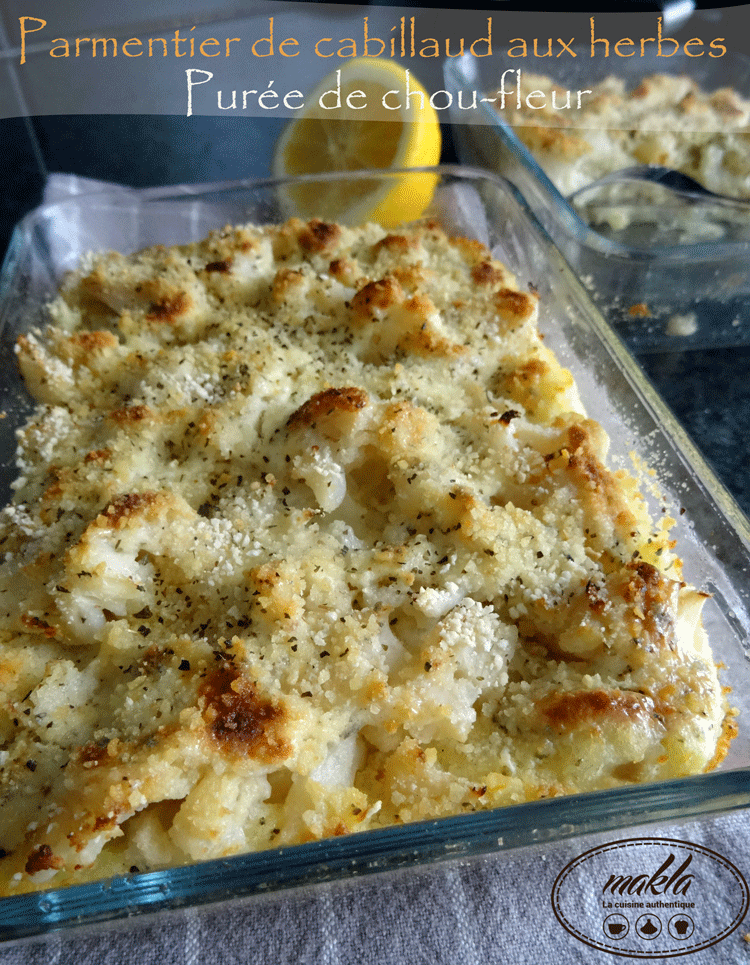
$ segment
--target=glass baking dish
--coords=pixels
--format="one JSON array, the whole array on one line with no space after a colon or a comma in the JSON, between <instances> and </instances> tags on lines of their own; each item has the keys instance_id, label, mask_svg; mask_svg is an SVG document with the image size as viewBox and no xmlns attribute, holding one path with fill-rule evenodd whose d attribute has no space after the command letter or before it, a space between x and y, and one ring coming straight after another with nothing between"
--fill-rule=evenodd
<instances>
[{"instance_id":1,"label":"glass baking dish","mask_svg":"<svg viewBox=\"0 0 750 965\"><path fill-rule=\"evenodd\" d=\"M604 313L635 352L685 350L750 344L750 239L743 229L742 240L701 241L697 243L638 245L608 237L588 225L547 176L527 148L490 104L481 102L482 92L496 90L504 69L527 70L528 60L494 62L466 56L445 62L445 84L453 99L451 107L452 132L458 158L464 163L479 165L509 178L517 186ZM613 75L622 78L631 89L644 77L654 73L683 74L685 64L662 57L591 58L588 49L579 49L577 58L556 61L553 69L534 62L530 72L550 74L565 89L575 92ZM690 77L708 91L730 86L745 98L750 97L750 58L729 54L719 59L705 57L690 64ZM718 209L709 206L691 210L689 195L679 193L673 198L679 216L681 210L705 227ZM477 91L477 110L460 109L458 95L463 92L462 104L471 104L472 92ZM720 216L717 221L717 237L730 238L721 226ZM515 78L513 73L506 78L506 86L512 90ZM634 202L632 216L639 217Z\"/></svg>"},{"instance_id":2,"label":"glass baking dish","mask_svg":"<svg viewBox=\"0 0 750 965\"><path fill-rule=\"evenodd\" d=\"M631 454L658 468L660 492L643 491L656 513L664 506L673 510L686 580L712 593L703 616L725 684L732 688L732 703L740 710L740 731L719 771L690 778L584 794L366 832L312 843L8 898L0 900L0 941L13 942L83 926L110 925L139 915L237 900L337 879L530 846L594 832L721 813L750 806L750 679L747 662L750 627L750 536L749 524L675 421L596 308L516 189L499 177L458 165L428 170L436 191L426 216L437 220L448 232L478 238L516 273L520 286L534 285L541 298L540 328L548 344L577 379L583 401L611 436L613 463L631 466ZM18 224L0 279L0 328L6 376L1 387L4 496L12 477L13 433L29 408L12 361L12 343L19 332L43 321L45 304L63 275L87 251L112 248L127 252L154 243L189 242L228 222L272 223L287 216L290 182L266 181L176 187L81 196L39 208ZM344 193L363 179L390 185L414 174L363 172L305 178L314 187L335 185Z\"/></svg>"}]
</instances>

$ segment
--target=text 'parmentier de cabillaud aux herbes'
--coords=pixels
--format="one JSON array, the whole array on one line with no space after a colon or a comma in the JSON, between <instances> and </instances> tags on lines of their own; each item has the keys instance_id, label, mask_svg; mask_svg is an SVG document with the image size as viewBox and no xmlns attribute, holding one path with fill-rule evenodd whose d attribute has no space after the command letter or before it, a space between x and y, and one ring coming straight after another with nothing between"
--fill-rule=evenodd
<instances>
[{"instance_id":1,"label":"text 'parmentier de cabillaud aux herbes'","mask_svg":"<svg viewBox=\"0 0 750 965\"><path fill-rule=\"evenodd\" d=\"M726 54L725 38L691 38L682 42L664 35L662 17L657 17L649 36L612 38L598 35L595 18L590 16L585 41L575 37L501 37L491 15L478 36L433 37L422 34L415 16L398 18L386 35L381 27L377 34L371 30L368 16L363 16L361 34L346 37L322 36L306 44L280 30L273 16L268 18L259 37L197 36L195 25L157 36L120 38L99 36L46 37L47 20L29 15L19 18L21 66L27 63L29 54L46 54L51 58L64 61L99 58L100 63L117 58L140 62L168 58L206 63L209 58L245 58L249 64L267 62L269 58L293 58L308 55L342 64L353 57L386 58L418 64L431 58L488 57L535 60L539 59L656 57L719 58ZM256 109L296 111L306 106L304 93L299 90L277 91L272 80L255 88L228 90L214 88L214 72L198 67L185 67L186 116L193 115L197 87L201 97L215 97L217 109L224 111ZM439 90L429 95L430 106L439 110L454 106L464 110L476 109L477 103L491 101L503 109L507 97L520 98L520 67L505 69L495 98L478 91L466 92L456 99L449 91ZM368 106L365 91L347 91L342 98L340 83L319 95L317 107L328 112L340 109L361 110ZM409 90L410 72L406 69L404 86L378 95L382 109L400 111L404 106L425 107L424 93ZM581 89L549 105L540 90L526 94L528 108L580 109L583 96L591 91Z\"/></svg>"}]
</instances>

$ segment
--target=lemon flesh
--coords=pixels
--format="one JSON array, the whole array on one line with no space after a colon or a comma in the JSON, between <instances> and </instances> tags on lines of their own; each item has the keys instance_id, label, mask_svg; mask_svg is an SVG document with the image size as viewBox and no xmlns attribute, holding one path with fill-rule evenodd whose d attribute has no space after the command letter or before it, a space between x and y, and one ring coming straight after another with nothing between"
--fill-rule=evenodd
<instances>
[{"instance_id":1,"label":"lemon flesh","mask_svg":"<svg viewBox=\"0 0 750 965\"><path fill-rule=\"evenodd\" d=\"M384 170L433 166L440 160L441 136L437 112L430 104L427 92L412 74L390 61L361 58L348 62L328 75L306 99L305 111L289 123L275 147L273 171L279 177L371 169ZM392 178L350 179L288 187L285 196L297 214L306 217L318 216L355 225L371 219L388 227L418 218L428 205L437 182L436 174L415 172ZM331 92L340 90L340 102ZM328 108L320 106L321 96Z\"/></svg>"}]
</instances>

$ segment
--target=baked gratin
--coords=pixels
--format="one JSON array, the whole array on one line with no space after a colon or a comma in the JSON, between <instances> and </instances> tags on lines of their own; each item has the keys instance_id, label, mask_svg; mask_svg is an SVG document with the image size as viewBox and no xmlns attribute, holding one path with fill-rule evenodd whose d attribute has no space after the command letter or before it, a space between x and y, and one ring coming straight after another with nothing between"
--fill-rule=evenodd
<instances>
[{"instance_id":1,"label":"baked gratin","mask_svg":"<svg viewBox=\"0 0 750 965\"><path fill-rule=\"evenodd\" d=\"M6 894L290 844L392 824L704 771L724 756L734 727L699 616L706 595L685 584L664 516L655 525L633 475L606 467L607 437L584 410L572 378L544 345L537 328L537 300L478 242L448 237L431 224L389 235L375 225L353 230L317 221L227 228L194 245L98 256L70 277L50 309L50 325L18 339L18 363L39 407L18 436L20 479L1 520L0 621L2 692L2 891Z\"/></svg>"},{"instance_id":2,"label":"baked gratin","mask_svg":"<svg viewBox=\"0 0 750 965\"><path fill-rule=\"evenodd\" d=\"M586 84L577 107L577 92L570 93L549 76L520 71L521 101L520 110L516 93L506 96L504 109L498 111L511 126L564 197L600 178L633 165L660 165L686 173L714 192L738 198L750 198L750 101L728 86L709 93L687 75L652 74L633 87L613 75L598 83ZM542 91L544 98L525 100L534 91Z\"/></svg>"}]
</instances>

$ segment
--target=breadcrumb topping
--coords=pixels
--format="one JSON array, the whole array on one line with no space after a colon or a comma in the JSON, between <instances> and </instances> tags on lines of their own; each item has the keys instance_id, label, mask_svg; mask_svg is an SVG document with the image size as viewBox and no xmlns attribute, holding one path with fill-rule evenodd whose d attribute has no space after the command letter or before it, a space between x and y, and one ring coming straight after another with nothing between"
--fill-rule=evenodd
<instances>
[{"instance_id":1,"label":"breadcrumb topping","mask_svg":"<svg viewBox=\"0 0 750 965\"><path fill-rule=\"evenodd\" d=\"M608 469L606 434L583 410L573 379L544 346L537 330L537 303L479 243L450 238L431 223L398 234L294 220L278 227L228 227L193 245L100 256L68 279L50 309L50 325L18 339L17 362L39 406L18 435L19 476L13 503L0 514L1 886L5 894L301 842L386 825L702 771L725 754L733 726L699 618L704 595L684 584L667 528L652 521L633 477Z\"/></svg>"},{"instance_id":2,"label":"breadcrumb topping","mask_svg":"<svg viewBox=\"0 0 750 965\"><path fill-rule=\"evenodd\" d=\"M565 197L599 178L632 165L659 165L678 170L696 179L711 191L739 198L750 198L750 102L733 89L726 86L714 91L704 90L696 81L684 75L652 74L633 87L620 78L612 76L592 85L582 98L579 108L558 109L569 102L569 94L550 76L522 72L520 110L515 95L506 100L502 114ZM537 97L528 107L526 97L535 90L545 94L542 108Z\"/></svg>"}]
</instances>

